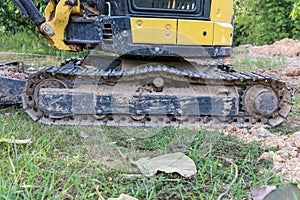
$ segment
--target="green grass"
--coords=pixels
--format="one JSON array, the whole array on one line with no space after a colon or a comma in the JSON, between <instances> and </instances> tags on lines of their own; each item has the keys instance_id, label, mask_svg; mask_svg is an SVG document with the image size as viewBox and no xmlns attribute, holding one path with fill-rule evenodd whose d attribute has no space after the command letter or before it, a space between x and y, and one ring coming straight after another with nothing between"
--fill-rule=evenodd
<instances>
[{"instance_id":1,"label":"green grass","mask_svg":"<svg viewBox=\"0 0 300 200\"><path fill-rule=\"evenodd\" d=\"M0 50L3 52L15 52L24 53L37 54L55 56L62 58L60 59L68 58L74 56L82 56L86 54L86 52L81 53L75 52L71 52L65 51L55 50L49 47L46 39L42 36L36 32L28 31L26 32L18 32L17 34L3 33L0 32L1 35L0 40Z\"/></svg>"},{"instance_id":2,"label":"green grass","mask_svg":"<svg viewBox=\"0 0 300 200\"><path fill-rule=\"evenodd\" d=\"M33 70L37 70L44 67L55 66L59 66L61 62L67 58L74 57L82 57L89 53L85 50L81 52L71 52L65 51L55 50L49 47L46 39L42 36L36 32L33 32L29 30L26 32L19 32L16 34L1 33L0 42L0 64L12 61L22 61L25 65L26 68L33 68Z\"/></svg>"},{"instance_id":3,"label":"green grass","mask_svg":"<svg viewBox=\"0 0 300 200\"><path fill-rule=\"evenodd\" d=\"M118 197L122 192L131 195L141 200L164 199L215 199L223 192L234 177L234 167L218 157L223 156L230 159L238 166L239 174L238 179L233 185L228 195L223 199L248 199L251 188L258 185L279 185L283 183L282 179L271 170L272 163L265 161L256 162L258 158L264 151L255 143L245 144L229 136L225 136L219 131L209 132L202 130L193 130L169 128L133 128L48 126L31 121L28 116L23 114L23 110L15 107L9 108L0 108L0 139L26 139L31 138L32 142L26 145L0 143L0 199L98 199L97 188L105 198ZM128 177L128 174L138 174L138 170L130 161L145 157L154 156L177 151L181 151L195 161L198 173L190 178L183 178L176 174L168 174L160 173L152 177ZM16 35L0 37L0 50L28 53L35 53L63 57L71 57L69 53L51 50L47 45L44 39L34 34L20 33ZM81 132L88 134L88 138L84 139L79 136Z\"/></svg>"},{"instance_id":4,"label":"green grass","mask_svg":"<svg viewBox=\"0 0 300 200\"><path fill-rule=\"evenodd\" d=\"M282 69L286 62L284 58L285 57L267 58L250 58L246 57L236 61L234 64L235 69L240 72L245 71L254 71L259 68L260 69L269 70L278 69Z\"/></svg>"},{"instance_id":5,"label":"green grass","mask_svg":"<svg viewBox=\"0 0 300 200\"><path fill-rule=\"evenodd\" d=\"M229 193L229 199L240 199L248 197L250 189L257 185L281 185L283 180L270 170L271 163L266 161L257 162L257 159L263 152L256 143L245 144L229 136L225 136L220 132L208 132L201 130L194 130L167 128L154 128L150 129L140 128L79 127L49 126L33 122L17 108L8 108L0 110L0 122L1 138L16 139L26 139L31 138L32 143L24 145L1 143L0 158L0 189L1 199L98 199L96 188L97 186L104 197L117 197L123 192L141 199L214 199L223 192L234 177L234 169L232 165L217 157L222 156L233 160L237 165L239 170L239 176ZM134 177L128 178L125 174L138 173L137 168L130 163L130 159L134 160L148 156L154 156L180 150L195 161L198 171L196 175L190 178L183 178L176 174L168 174L160 173L150 178L142 177ZM84 132L90 136L86 139L82 139L79 132ZM124 155L129 159L124 159Z\"/></svg>"}]
</instances>

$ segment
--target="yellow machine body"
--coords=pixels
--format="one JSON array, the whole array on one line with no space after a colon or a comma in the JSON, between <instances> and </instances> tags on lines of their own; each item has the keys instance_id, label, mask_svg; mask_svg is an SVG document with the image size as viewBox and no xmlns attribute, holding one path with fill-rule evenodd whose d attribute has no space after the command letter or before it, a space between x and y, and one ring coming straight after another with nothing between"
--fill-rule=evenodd
<instances>
[{"instance_id":1,"label":"yellow machine body","mask_svg":"<svg viewBox=\"0 0 300 200\"><path fill-rule=\"evenodd\" d=\"M209 20L204 20L198 17L186 19L179 16L174 17L156 16L144 16L142 13L141 16L134 15L134 16L129 15L130 20L130 24L131 40L133 44L144 44L177 45L212 46L231 46L233 38L233 25L232 21L233 15L233 0L211 0L209 13ZM77 3L73 5L69 5L67 0L62 0L57 3L53 0L51 0L48 5L45 11L45 23L41 24L40 29L44 34L52 48L63 50L77 51L81 49L77 44L66 44L65 32L71 16L82 16L83 13L80 7L80 0L77 0ZM174 8L176 1L168 1L168 8ZM54 31L46 33L49 27ZM112 9L109 6L108 9Z\"/></svg>"}]
</instances>

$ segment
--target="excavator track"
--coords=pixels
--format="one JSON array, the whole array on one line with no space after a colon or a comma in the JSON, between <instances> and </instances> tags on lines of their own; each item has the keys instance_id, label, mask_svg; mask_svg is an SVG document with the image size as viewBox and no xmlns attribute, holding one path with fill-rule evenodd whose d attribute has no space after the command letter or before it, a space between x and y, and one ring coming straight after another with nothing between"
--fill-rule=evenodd
<instances>
[{"instance_id":1,"label":"excavator track","mask_svg":"<svg viewBox=\"0 0 300 200\"><path fill-rule=\"evenodd\" d=\"M95 125L118 126L142 126L151 127L174 126L189 127L212 126L224 127L230 124L240 126L246 126L257 125L274 127L284 122L287 118L292 106L292 92L285 82L275 77L258 73L236 73L227 65L220 63L198 63L195 71L177 68L161 64L147 64L130 69L118 69L105 71L98 69L90 69L82 66L82 59L68 59L59 67L49 67L32 74L27 82L23 96L23 106L32 119L46 124L67 125Z\"/></svg>"}]
</instances>

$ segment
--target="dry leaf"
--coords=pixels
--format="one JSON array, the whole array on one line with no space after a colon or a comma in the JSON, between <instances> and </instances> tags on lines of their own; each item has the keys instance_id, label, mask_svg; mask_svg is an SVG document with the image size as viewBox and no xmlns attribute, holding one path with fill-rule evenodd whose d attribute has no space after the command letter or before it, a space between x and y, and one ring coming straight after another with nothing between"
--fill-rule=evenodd
<instances>
[{"instance_id":1,"label":"dry leaf","mask_svg":"<svg viewBox=\"0 0 300 200\"><path fill-rule=\"evenodd\" d=\"M82 137L84 139L88 138L90 136L84 132L80 132L80 137Z\"/></svg>"},{"instance_id":2,"label":"dry leaf","mask_svg":"<svg viewBox=\"0 0 300 200\"><path fill-rule=\"evenodd\" d=\"M289 183L285 186L281 187L274 191L273 191L267 195L264 199L265 200L299 200L300 198L300 190L297 186L297 185Z\"/></svg>"},{"instance_id":3,"label":"dry leaf","mask_svg":"<svg viewBox=\"0 0 300 200\"><path fill-rule=\"evenodd\" d=\"M171 173L176 172L185 177L189 177L195 174L197 171L194 161L181 152L177 152L177 153L168 154L159 156L151 159L147 158L143 158L137 161L133 162L132 163L136 165L145 176L152 176L158 172L156 171L159 171L167 173Z\"/></svg>"},{"instance_id":4,"label":"dry leaf","mask_svg":"<svg viewBox=\"0 0 300 200\"><path fill-rule=\"evenodd\" d=\"M106 200L139 200L135 198L125 194L121 194L119 198L110 198Z\"/></svg>"},{"instance_id":5,"label":"dry leaf","mask_svg":"<svg viewBox=\"0 0 300 200\"><path fill-rule=\"evenodd\" d=\"M268 194L274 190L278 189L277 188L276 186L261 186L263 187L258 186L254 188L251 191L251 195L253 200L263 200Z\"/></svg>"},{"instance_id":6,"label":"dry leaf","mask_svg":"<svg viewBox=\"0 0 300 200\"><path fill-rule=\"evenodd\" d=\"M6 143L10 143L15 144L13 143L20 144L26 144L31 143L31 139L20 140L6 139L0 139L0 144L2 142Z\"/></svg>"}]
</instances>

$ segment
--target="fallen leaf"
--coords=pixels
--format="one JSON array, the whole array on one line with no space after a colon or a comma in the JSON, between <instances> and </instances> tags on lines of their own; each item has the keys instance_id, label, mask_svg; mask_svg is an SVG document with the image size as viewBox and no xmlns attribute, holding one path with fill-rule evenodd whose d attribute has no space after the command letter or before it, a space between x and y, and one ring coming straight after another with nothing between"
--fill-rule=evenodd
<instances>
[{"instance_id":1,"label":"fallen leaf","mask_svg":"<svg viewBox=\"0 0 300 200\"><path fill-rule=\"evenodd\" d=\"M106 200L139 200L135 198L125 194L121 194L119 198L110 198Z\"/></svg>"},{"instance_id":2,"label":"fallen leaf","mask_svg":"<svg viewBox=\"0 0 300 200\"><path fill-rule=\"evenodd\" d=\"M136 165L145 176L152 176L158 172L156 171L159 171L167 173L171 173L176 172L185 177L189 177L195 174L196 174L197 170L194 161L181 152L177 152L177 153L168 154L159 156L154 158L143 158L137 161L132 161L132 163Z\"/></svg>"},{"instance_id":3,"label":"fallen leaf","mask_svg":"<svg viewBox=\"0 0 300 200\"><path fill-rule=\"evenodd\" d=\"M289 183L285 186L281 187L274 191L273 191L267 195L264 199L265 200L299 200L300 198L300 190L297 186L297 185Z\"/></svg>"},{"instance_id":4,"label":"fallen leaf","mask_svg":"<svg viewBox=\"0 0 300 200\"><path fill-rule=\"evenodd\" d=\"M31 139L20 140L6 139L0 139L0 144L2 142L6 143L10 143L23 144L27 144L31 142Z\"/></svg>"},{"instance_id":5,"label":"fallen leaf","mask_svg":"<svg viewBox=\"0 0 300 200\"><path fill-rule=\"evenodd\" d=\"M80 132L80 137L82 137L84 139L88 138L90 136L84 132Z\"/></svg>"},{"instance_id":6,"label":"fallen leaf","mask_svg":"<svg viewBox=\"0 0 300 200\"><path fill-rule=\"evenodd\" d=\"M251 191L251 195L253 200L263 200L268 194L274 190L278 189L277 188L276 186L261 186L263 187L258 186L256 187L254 187Z\"/></svg>"}]
</instances>

